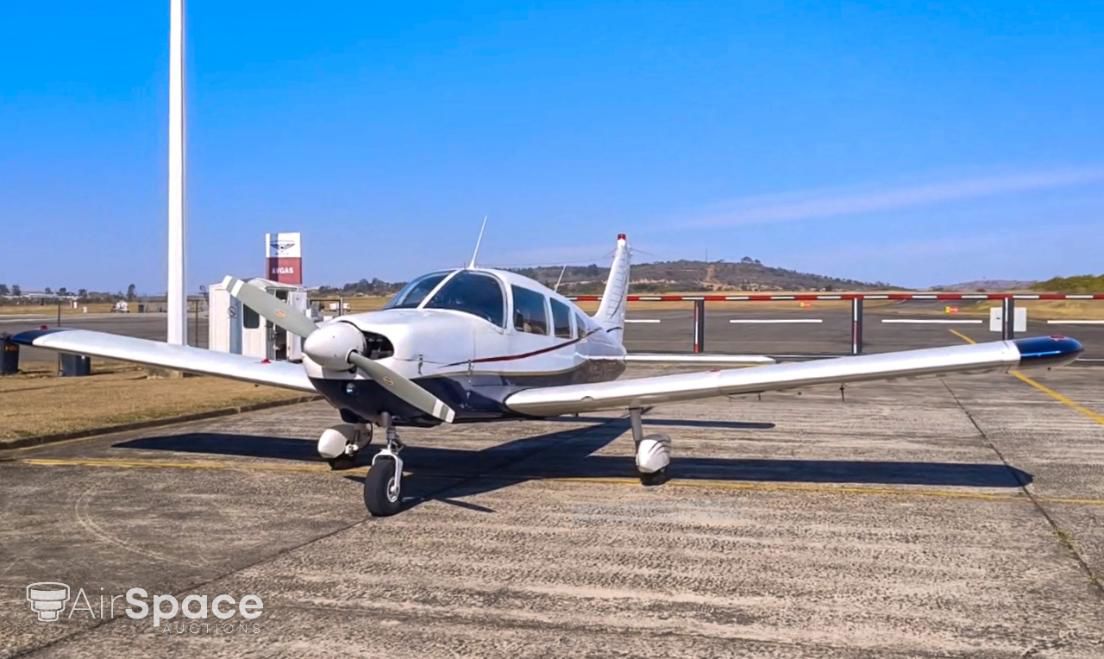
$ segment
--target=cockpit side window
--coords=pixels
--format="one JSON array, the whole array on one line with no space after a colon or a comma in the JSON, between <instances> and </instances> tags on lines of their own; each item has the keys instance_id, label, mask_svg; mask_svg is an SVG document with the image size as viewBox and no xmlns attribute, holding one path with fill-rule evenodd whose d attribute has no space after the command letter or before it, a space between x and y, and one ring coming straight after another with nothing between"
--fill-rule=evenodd
<instances>
[{"instance_id":1,"label":"cockpit side window","mask_svg":"<svg viewBox=\"0 0 1104 659\"><path fill-rule=\"evenodd\" d=\"M561 338L572 338L571 319L571 312L567 305L556 299L550 298L553 322L554 336Z\"/></svg>"},{"instance_id":2,"label":"cockpit side window","mask_svg":"<svg viewBox=\"0 0 1104 659\"><path fill-rule=\"evenodd\" d=\"M451 273L448 272L437 272L422 276L411 281L391 299L384 308L390 309L395 308L415 308L420 305L427 295L446 277Z\"/></svg>"},{"instance_id":3,"label":"cockpit side window","mask_svg":"<svg viewBox=\"0 0 1104 659\"><path fill-rule=\"evenodd\" d=\"M505 307L502 287L495 277L485 274L464 271L459 273L445 284L430 300L423 308L432 309L449 309L469 313L488 321L499 327L505 327Z\"/></svg>"},{"instance_id":4,"label":"cockpit side window","mask_svg":"<svg viewBox=\"0 0 1104 659\"><path fill-rule=\"evenodd\" d=\"M514 309L514 326L516 330L529 333L548 335L548 319L544 295L523 287L512 285L512 290Z\"/></svg>"}]
</instances>

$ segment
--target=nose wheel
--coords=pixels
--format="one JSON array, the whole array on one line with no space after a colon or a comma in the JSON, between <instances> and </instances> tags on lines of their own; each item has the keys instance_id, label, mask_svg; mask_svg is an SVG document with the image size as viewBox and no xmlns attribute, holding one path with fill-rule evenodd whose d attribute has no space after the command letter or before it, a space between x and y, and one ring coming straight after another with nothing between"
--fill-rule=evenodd
<instances>
[{"instance_id":1,"label":"nose wheel","mask_svg":"<svg viewBox=\"0 0 1104 659\"><path fill-rule=\"evenodd\" d=\"M403 446L391 421L390 413L381 413L381 424L386 430L386 446L375 455L364 482L364 501L367 508L373 516L380 517L393 515L400 511L402 502L401 491L403 462L399 455Z\"/></svg>"}]
</instances>

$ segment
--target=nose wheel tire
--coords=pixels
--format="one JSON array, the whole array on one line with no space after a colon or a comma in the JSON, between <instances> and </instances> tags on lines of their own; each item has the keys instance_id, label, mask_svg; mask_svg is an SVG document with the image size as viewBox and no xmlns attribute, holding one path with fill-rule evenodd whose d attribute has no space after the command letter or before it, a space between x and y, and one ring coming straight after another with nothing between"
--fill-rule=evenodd
<instances>
[{"instance_id":1,"label":"nose wheel tire","mask_svg":"<svg viewBox=\"0 0 1104 659\"><path fill-rule=\"evenodd\" d=\"M669 477L667 468L666 467L658 471L649 473L648 472L638 471L639 478L642 485L647 486L655 486L660 485L668 481Z\"/></svg>"},{"instance_id":2,"label":"nose wheel tire","mask_svg":"<svg viewBox=\"0 0 1104 659\"><path fill-rule=\"evenodd\" d=\"M364 502L371 515L379 517L394 515L401 509L401 476L397 477L398 470L396 460L390 457L378 456L369 470L364 483Z\"/></svg>"}]
</instances>

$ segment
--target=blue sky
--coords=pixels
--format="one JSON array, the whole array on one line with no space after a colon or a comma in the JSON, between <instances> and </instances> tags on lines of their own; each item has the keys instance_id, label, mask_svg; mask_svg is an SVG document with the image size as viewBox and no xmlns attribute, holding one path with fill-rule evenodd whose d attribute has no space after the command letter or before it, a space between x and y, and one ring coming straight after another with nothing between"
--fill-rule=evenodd
<instances>
[{"instance_id":1,"label":"blue sky","mask_svg":"<svg viewBox=\"0 0 1104 659\"><path fill-rule=\"evenodd\" d=\"M1104 270L1104 4L1096 2L833 3L723 2L390 3L187 0L189 287L231 274L261 274L264 231L303 230L307 283L336 283L372 276L395 279L467 260L482 215L491 216L482 261L493 265L594 262L610 251L615 233L626 231L644 259L755 257L784 267L918 286L986 277L1036 278ZM148 293L164 290L168 0L20 3L6 8L0 34L0 282L117 290L132 282Z\"/></svg>"}]
</instances>

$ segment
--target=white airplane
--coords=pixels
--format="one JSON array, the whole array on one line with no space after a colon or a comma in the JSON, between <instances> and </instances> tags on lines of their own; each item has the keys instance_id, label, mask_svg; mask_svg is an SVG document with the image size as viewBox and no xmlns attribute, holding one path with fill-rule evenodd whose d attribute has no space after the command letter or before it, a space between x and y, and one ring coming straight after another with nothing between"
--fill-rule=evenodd
<instances>
[{"instance_id":1,"label":"white airplane","mask_svg":"<svg viewBox=\"0 0 1104 659\"><path fill-rule=\"evenodd\" d=\"M227 277L230 293L270 322L303 338L303 363L262 361L249 357L80 329L52 329L26 332L13 337L19 343L38 348L103 357L320 394L340 412L343 422L325 430L317 441L318 454L336 468L353 467L355 455L371 442L374 425L384 429L386 444L374 456L364 484L364 502L374 516L392 515L400 510L403 465L397 427L524 418L536 419L601 410L629 410L639 476L646 485L665 481L670 458L670 438L659 434L644 435L641 415L648 407L676 401L800 388L815 385L1061 365L1073 361L1083 348L1072 338L1052 336L779 364L760 356L627 354L622 342L631 257L625 234L620 235L599 310L588 316L571 301L535 281L505 270L470 267L430 273L412 280L382 310L342 316L319 324L249 282ZM618 380L629 362L696 364L729 368Z\"/></svg>"}]
</instances>

